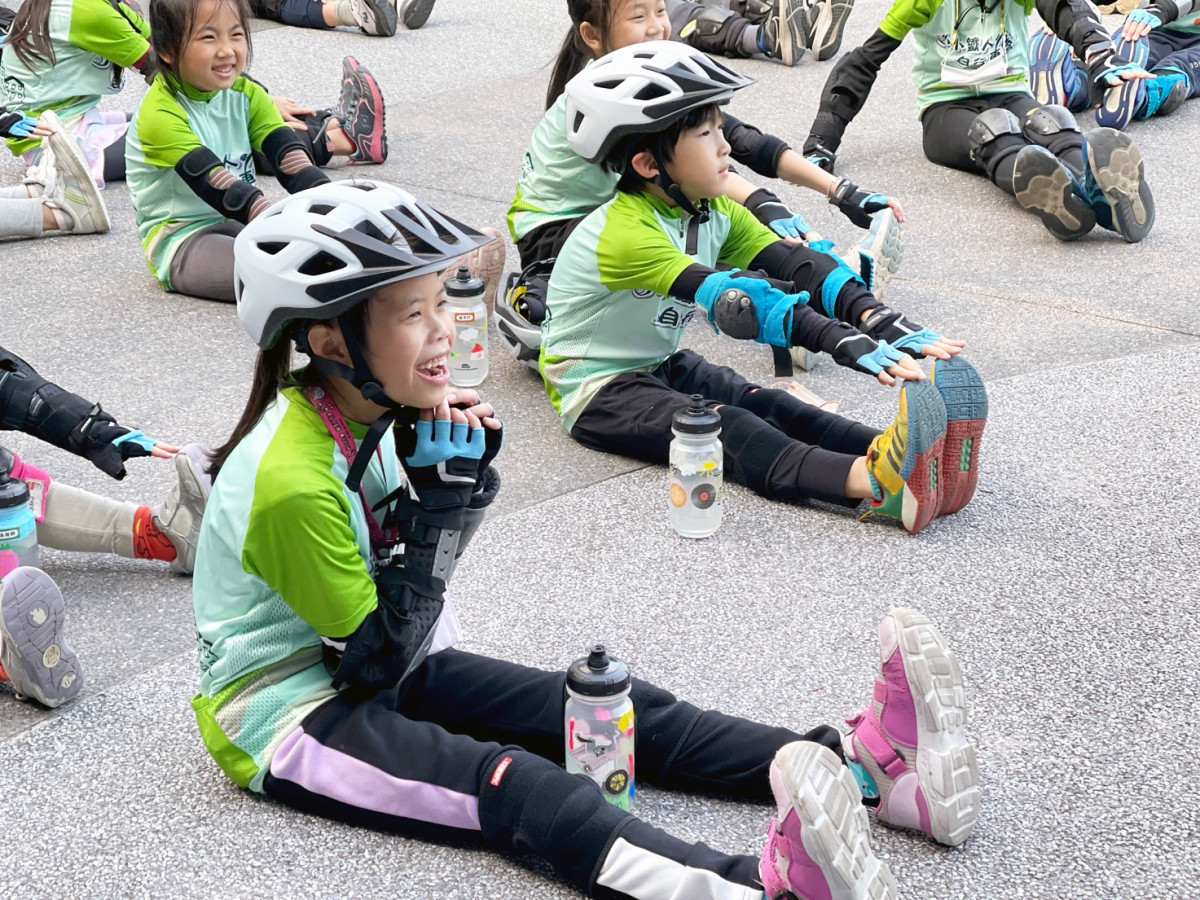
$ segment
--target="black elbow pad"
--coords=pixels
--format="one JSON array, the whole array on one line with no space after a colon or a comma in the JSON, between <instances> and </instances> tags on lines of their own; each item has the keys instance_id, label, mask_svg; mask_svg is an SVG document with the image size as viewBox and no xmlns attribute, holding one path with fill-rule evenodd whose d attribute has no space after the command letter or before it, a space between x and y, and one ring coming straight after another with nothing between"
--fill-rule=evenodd
<instances>
[{"instance_id":1,"label":"black elbow pad","mask_svg":"<svg viewBox=\"0 0 1200 900\"><path fill-rule=\"evenodd\" d=\"M307 144L302 140L294 129L285 126L274 130L267 135L262 144L262 153L267 159L276 178L289 193L295 193L328 182L329 178L313 162L312 155ZM310 165L293 174L284 173L281 163L284 157L293 150L300 150L309 160Z\"/></svg>"},{"instance_id":2,"label":"black elbow pad","mask_svg":"<svg viewBox=\"0 0 1200 900\"><path fill-rule=\"evenodd\" d=\"M225 217L246 224L250 219L250 212L255 200L263 194L255 187L237 178L229 188L219 189L209 181L208 174L215 168L222 167L222 163L212 151L205 147L198 147L181 158L174 167L176 172L201 199Z\"/></svg>"}]
</instances>

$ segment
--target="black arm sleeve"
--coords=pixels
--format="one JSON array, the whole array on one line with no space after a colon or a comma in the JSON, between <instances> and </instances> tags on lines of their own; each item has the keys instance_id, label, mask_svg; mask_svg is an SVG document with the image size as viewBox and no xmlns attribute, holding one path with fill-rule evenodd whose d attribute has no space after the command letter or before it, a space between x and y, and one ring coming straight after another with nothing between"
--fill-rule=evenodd
<instances>
[{"instance_id":1,"label":"black arm sleeve","mask_svg":"<svg viewBox=\"0 0 1200 900\"><path fill-rule=\"evenodd\" d=\"M230 187L222 190L214 186L208 179L208 174L215 168L222 167L222 163L211 150L205 147L198 147L188 153L175 164L175 170L189 187L208 205L227 218L246 224L250 221L250 212L256 199L263 194L256 187L236 178Z\"/></svg>"},{"instance_id":2,"label":"black arm sleeve","mask_svg":"<svg viewBox=\"0 0 1200 900\"><path fill-rule=\"evenodd\" d=\"M834 66L822 91L818 111L804 146L805 156L822 147L835 152L839 147L846 128L864 106L881 66L900 45L900 41L877 29L865 43L846 54Z\"/></svg>"},{"instance_id":3,"label":"black arm sleeve","mask_svg":"<svg viewBox=\"0 0 1200 900\"><path fill-rule=\"evenodd\" d=\"M785 141L773 135L765 134L756 127L745 123L726 112L724 119L724 135L731 147L731 155L733 159L765 177L777 177L779 157L790 147Z\"/></svg>"},{"instance_id":4,"label":"black arm sleeve","mask_svg":"<svg viewBox=\"0 0 1200 900\"><path fill-rule=\"evenodd\" d=\"M1036 10L1057 36L1069 44L1080 60L1085 60L1089 49L1099 44L1112 45L1111 37L1101 22L1097 9L1087 0L1036 0Z\"/></svg>"},{"instance_id":5,"label":"black arm sleeve","mask_svg":"<svg viewBox=\"0 0 1200 900\"><path fill-rule=\"evenodd\" d=\"M283 126L269 133L263 141L262 150L280 184L290 193L295 193L317 185L328 183L330 179L315 165L309 148L292 127ZM284 171L283 160L288 153L299 150L308 159L309 165L291 174Z\"/></svg>"}]
</instances>

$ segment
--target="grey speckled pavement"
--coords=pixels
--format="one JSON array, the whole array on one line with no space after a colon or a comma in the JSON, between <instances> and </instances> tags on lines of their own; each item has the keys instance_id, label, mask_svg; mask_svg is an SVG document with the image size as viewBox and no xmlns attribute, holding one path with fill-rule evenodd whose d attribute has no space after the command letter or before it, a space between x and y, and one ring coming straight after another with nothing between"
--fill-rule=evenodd
<instances>
[{"instance_id":1,"label":"grey speckled pavement","mask_svg":"<svg viewBox=\"0 0 1200 900\"><path fill-rule=\"evenodd\" d=\"M721 531L699 543L677 537L668 524L666 470L583 449L561 431L537 375L504 355L493 333L491 372L481 389L506 422L501 492L450 585L469 649L557 670L601 640L643 677L697 704L804 730L857 713L872 690L878 621L893 604L928 615L959 655L980 775L980 820L959 848L872 825L874 850L909 900L1125 900L1134 884L1140 900L1191 900L1200 863L1197 699L1200 695L1200 506L1196 505L1200 307L1193 269L1200 210L1194 185L1176 181L1200 144L1200 101L1188 101L1172 117L1131 124L1158 210L1153 232L1137 245L1099 229L1068 245L986 180L925 161L910 74L911 37L892 56L838 154L839 172L904 204L905 260L888 286L887 304L940 333L968 341L967 355L986 383L989 408L977 488L969 505L915 535L820 504L773 504L729 483ZM160 563L42 551L43 565L65 595L68 634L88 677L76 700L52 712L0 695L0 896L103 898L449 898L573 900L579 896L537 861L375 833L293 812L234 787L203 750L189 704L199 680L188 582ZM563 0L439 0L425 27L383 38L254 22L254 74L273 90L320 109L335 102L342 57L353 54L387 87L390 154L385 166L331 167L333 178L364 175L396 181L462 222L501 228L567 21ZM0 341L52 378L161 440L218 446L227 438L248 396L255 350L228 305L162 293L144 263L126 187L105 188L112 233L0 244ZM770 807L638 787L637 814L687 840L758 856ZM793 69L765 60L730 61L759 82L735 98L731 112L801 147L832 64L803 59ZM165 496L177 475L166 461L133 459L122 482L27 436L3 431L0 441L66 483L144 504ZM896 411L896 392L820 357L799 382L866 424L884 427ZM773 380L770 354L692 323L689 345L761 384ZM845 253L865 236L814 192L774 182L772 188ZM887 13L888 0L856 0L841 52L864 42ZM125 91L103 106L131 111L146 88L131 72ZM18 184L22 170L6 156L0 183ZM282 196L276 181L262 178L268 197Z\"/></svg>"}]
</instances>

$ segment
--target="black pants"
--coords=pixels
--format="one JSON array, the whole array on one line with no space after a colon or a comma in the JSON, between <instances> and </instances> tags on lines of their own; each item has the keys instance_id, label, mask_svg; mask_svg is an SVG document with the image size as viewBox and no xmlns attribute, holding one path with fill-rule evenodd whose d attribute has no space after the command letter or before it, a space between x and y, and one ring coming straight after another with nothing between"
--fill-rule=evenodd
<instances>
[{"instance_id":1,"label":"black pants","mask_svg":"<svg viewBox=\"0 0 1200 900\"><path fill-rule=\"evenodd\" d=\"M1146 69L1169 67L1177 68L1186 73L1190 84L1189 98L1200 96L1200 33L1175 31L1168 28L1156 28L1149 33L1149 56Z\"/></svg>"},{"instance_id":2,"label":"black pants","mask_svg":"<svg viewBox=\"0 0 1200 900\"><path fill-rule=\"evenodd\" d=\"M522 270L537 261L556 258L570 235L585 217L581 216L574 218L567 218L548 222L533 229L516 243Z\"/></svg>"},{"instance_id":3,"label":"black pants","mask_svg":"<svg viewBox=\"0 0 1200 900\"><path fill-rule=\"evenodd\" d=\"M613 888L628 864L662 877L656 883L684 880L698 868L715 874L725 892L744 886L746 899L762 896L755 857L722 855L702 844L688 844L606 803L594 782L563 771L564 673L542 671L451 649L430 655L405 685L358 704L342 696L323 704L285 739L274 755L263 788L268 795L298 809L361 826L425 838L479 841L502 851L531 851L546 859L576 887L600 897L629 896ZM794 732L699 709L646 682L634 680L632 691L637 733L636 779L649 784L767 802L771 797L767 775L770 761L782 745L803 738ZM836 747L837 732L824 726L807 736ZM679 896L668 886L660 896Z\"/></svg>"},{"instance_id":4,"label":"black pants","mask_svg":"<svg viewBox=\"0 0 1200 900\"><path fill-rule=\"evenodd\" d=\"M323 19L323 3L318 0L255 0L250 5L255 16L278 21L291 26L324 29L332 28Z\"/></svg>"},{"instance_id":5,"label":"black pants","mask_svg":"<svg viewBox=\"0 0 1200 900\"><path fill-rule=\"evenodd\" d=\"M1010 194L1014 194L1013 177L1016 156L1022 148L1034 142L1021 134L1006 134L983 146L973 160L968 132L975 118L986 109L997 108L1007 109L1023 122L1027 114L1039 105L1031 95L1023 92L1010 92L948 101L931 105L922 115L923 147L927 159L938 165L983 175ZM1081 173L1083 169L1083 135L1076 131L1060 132L1046 147L1074 172Z\"/></svg>"},{"instance_id":6,"label":"black pants","mask_svg":"<svg viewBox=\"0 0 1200 900\"><path fill-rule=\"evenodd\" d=\"M725 466L728 476L770 498L792 500L810 498L856 506L858 500L847 500L844 488L852 463L865 454L877 431L838 415L825 412L782 391L758 388L730 368L711 364L693 350L678 351L653 371L620 374L601 389L578 417L570 435L590 448L660 463L668 462L673 413L689 404L691 393L701 393L711 405L727 404L720 409Z\"/></svg>"}]
</instances>

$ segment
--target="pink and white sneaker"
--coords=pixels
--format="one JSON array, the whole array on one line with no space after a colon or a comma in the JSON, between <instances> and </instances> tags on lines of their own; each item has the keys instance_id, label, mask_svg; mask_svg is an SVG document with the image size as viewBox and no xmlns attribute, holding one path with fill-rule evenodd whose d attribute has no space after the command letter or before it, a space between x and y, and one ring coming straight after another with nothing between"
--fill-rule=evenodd
<instances>
[{"instance_id":1,"label":"pink and white sneaker","mask_svg":"<svg viewBox=\"0 0 1200 900\"><path fill-rule=\"evenodd\" d=\"M881 659L872 702L856 717L846 720L853 730L842 741L848 768L853 772L866 803L878 820L894 827L919 830L945 845L959 845L969 837L978 817L980 804L979 775L974 746L964 736L967 713L961 672L956 656L930 620L910 609L895 608L886 615L879 628Z\"/></svg>"},{"instance_id":2,"label":"pink and white sneaker","mask_svg":"<svg viewBox=\"0 0 1200 900\"><path fill-rule=\"evenodd\" d=\"M868 817L853 776L834 752L819 743L798 740L779 749L769 769L770 784L777 803L777 816L770 824L759 873L766 896L772 900L893 900L899 895L889 868L875 857L870 846Z\"/></svg>"}]
</instances>

